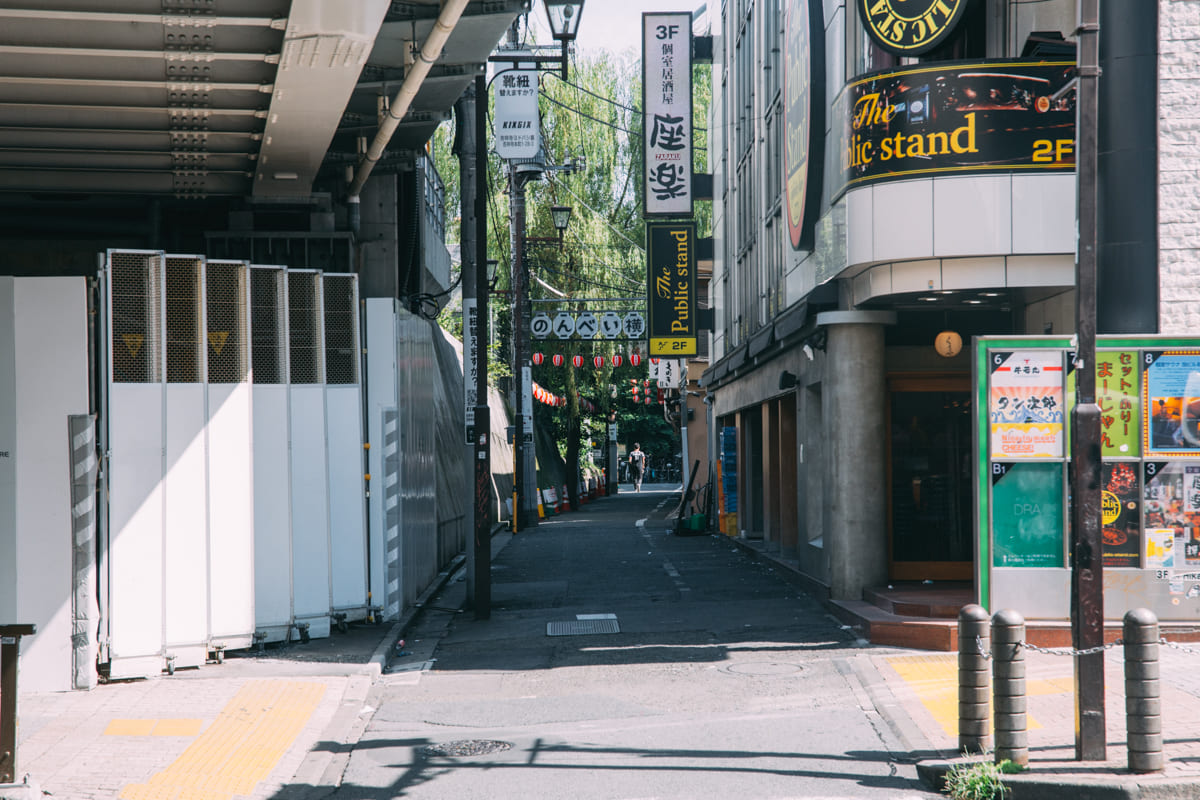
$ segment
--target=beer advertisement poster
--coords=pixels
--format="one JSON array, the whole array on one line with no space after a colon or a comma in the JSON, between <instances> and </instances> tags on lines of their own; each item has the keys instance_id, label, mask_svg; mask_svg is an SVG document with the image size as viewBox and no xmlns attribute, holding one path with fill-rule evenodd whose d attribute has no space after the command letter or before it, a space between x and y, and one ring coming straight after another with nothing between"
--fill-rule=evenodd
<instances>
[{"instance_id":1,"label":"beer advertisement poster","mask_svg":"<svg viewBox=\"0 0 1200 800\"><path fill-rule=\"evenodd\" d=\"M1028 350L1024 351L994 351L990 353L991 374L989 396L990 454L992 459L1033 458L1062 458L1064 450L1065 427L1064 421L1063 354L1056 350Z\"/></svg>"},{"instance_id":2,"label":"beer advertisement poster","mask_svg":"<svg viewBox=\"0 0 1200 800\"><path fill-rule=\"evenodd\" d=\"M942 175L1028 171L1072 173L1075 167L1075 63L1030 61L959 62L931 67L912 67L873 74L848 85L833 103L832 137L838 149L837 170L831 177L834 200L849 188L885 181Z\"/></svg>"},{"instance_id":3,"label":"beer advertisement poster","mask_svg":"<svg viewBox=\"0 0 1200 800\"><path fill-rule=\"evenodd\" d=\"M1103 567L1140 567L1141 537L1140 489L1136 464L1128 462L1103 463L1101 499L1103 557Z\"/></svg>"},{"instance_id":4,"label":"beer advertisement poster","mask_svg":"<svg viewBox=\"0 0 1200 800\"><path fill-rule=\"evenodd\" d=\"M696 284L695 224L690 222L675 223L647 223L648 284L647 289L649 355L673 357L697 355L696 310L695 306Z\"/></svg>"}]
</instances>

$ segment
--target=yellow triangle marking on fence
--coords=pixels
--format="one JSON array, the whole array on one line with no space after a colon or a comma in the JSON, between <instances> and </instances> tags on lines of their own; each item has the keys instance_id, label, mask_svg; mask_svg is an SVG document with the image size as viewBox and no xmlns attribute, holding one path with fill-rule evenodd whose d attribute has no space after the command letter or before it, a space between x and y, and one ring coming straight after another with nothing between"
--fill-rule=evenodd
<instances>
[{"instance_id":1,"label":"yellow triangle marking on fence","mask_svg":"<svg viewBox=\"0 0 1200 800\"><path fill-rule=\"evenodd\" d=\"M227 341L229 335L229 331L209 331L208 336L210 345L218 356L221 355L223 349Z\"/></svg>"},{"instance_id":2,"label":"yellow triangle marking on fence","mask_svg":"<svg viewBox=\"0 0 1200 800\"><path fill-rule=\"evenodd\" d=\"M144 342L144 334L128 333L124 333L121 337L131 356L136 358Z\"/></svg>"}]
</instances>

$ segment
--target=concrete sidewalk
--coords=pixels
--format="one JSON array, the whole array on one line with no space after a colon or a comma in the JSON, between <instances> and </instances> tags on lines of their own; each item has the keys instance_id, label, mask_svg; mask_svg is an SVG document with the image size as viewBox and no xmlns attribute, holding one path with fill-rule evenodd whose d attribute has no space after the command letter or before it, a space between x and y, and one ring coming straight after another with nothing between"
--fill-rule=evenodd
<instances>
[{"instance_id":1,"label":"concrete sidewalk","mask_svg":"<svg viewBox=\"0 0 1200 800\"><path fill-rule=\"evenodd\" d=\"M1160 681L1165 770L1157 774L1134 774L1127 769L1123 651L1116 646L1105 654L1105 719L1107 732L1107 761L1085 762L1075 760L1074 659L1064 655L1025 651L1029 770L1003 778L1011 790L1010 800L1060 800L1065 796L1090 800L1170 798L1200 798L1200 646L1184 645L1177 647L1160 646ZM992 758L978 755L963 757L957 751L957 654L869 647L854 664L879 709L914 754L925 754L918 765L918 773L929 786L940 789L947 769ZM792 566L752 547L742 547L782 569L794 571Z\"/></svg>"}]
</instances>

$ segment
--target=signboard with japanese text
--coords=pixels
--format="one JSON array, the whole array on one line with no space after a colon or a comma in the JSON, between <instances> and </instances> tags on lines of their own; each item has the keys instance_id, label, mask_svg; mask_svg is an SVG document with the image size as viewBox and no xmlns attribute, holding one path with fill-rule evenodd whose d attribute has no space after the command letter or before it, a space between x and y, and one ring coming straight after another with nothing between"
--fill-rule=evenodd
<instances>
[{"instance_id":1,"label":"signboard with japanese text","mask_svg":"<svg viewBox=\"0 0 1200 800\"><path fill-rule=\"evenodd\" d=\"M691 217L693 213L692 106L691 58L692 48L691 13L642 13L643 37L643 115L644 217Z\"/></svg>"},{"instance_id":2,"label":"signboard with japanese text","mask_svg":"<svg viewBox=\"0 0 1200 800\"><path fill-rule=\"evenodd\" d=\"M656 381L659 388L670 389L680 389L683 383L683 360L662 358L657 360L658 363L651 362L650 373L651 380Z\"/></svg>"},{"instance_id":3,"label":"signboard with japanese text","mask_svg":"<svg viewBox=\"0 0 1200 800\"><path fill-rule=\"evenodd\" d=\"M1098 351L1096 359L1096 399L1101 411L1101 444L1103 458L1135 458L1140 455L1141 439L1139 435L1140 395L1139 357L1137 351ZM1068 421L1075 405L1076 385L1073 351L1067 351L1068 376L1066 386L1066 414ZM1070 450L1071 432L1068 424L1066 450Z\"/></svg>"},{"instance_id":4,"label":"signboard with japanese text","mask_svg":"<svg viewBox=\"0 0 1200 800\"><path fill-rule=\"evenodd\" d=\"M536 157L540 147L540 128L538 110L538 73L533 70L505 70L498 74L495 81L494 126L494 150L501 159L523 159Z\"/></svg>"},{"instance_id":5,"label":"signboard with japanese text","mask_svg":"<svg viewBox=\"0 0 1200 800\"><path fill-rule=\"evenodd\" d=\"M696 294L696 259L695 246L696 228L694 223L647 223L648 290L647 297L649 352L651 356L678 356L697 355L697 343L695 298Z\"/></svg>"},{"instance_id":6,"label":"signboard with japanese text","mask_svg":"<svg viewBox=\"0 0 1200 800\"><path fill-rule=\"evenodd\" d=\"M1064 451L1064 416L1063 355L1060 351L1023 350L1008 352L995 351L990 355L991 383L989 396L990 446L991 458L1061 458Z\"/></svg>"},{"instance_id":7,"label":"signboard with japanese text","mask_svg":"<svg viewBox=\"0 0 1200 800\"><path fill-rule=\"evenodd\" d=\"M1180 350L1176 351L1146 350L1142 354L1144 398L1142 436L1146 454L1200 456L1200 350Z\"/></svg>"},{"instance_id":8,"label":"signboard with japanese text","mask_svg":"<svg viewBox=\"0 0 1200 800\"><path fill-rule=\"evenodd\" d=\"M1161 619L1194 620L1200 613L1200 338L1157 335L1099 335L1090 367L1096 371L1096 400L1101 416L1101 452L1098 521L1100 528L1105 596L1120 594L1124 608L1140 606L1150 609ZM1048 397L1036 387L1024 392L1026 376L1032 385L1035 365L1067 367L1076 361L1073 339L1063 336L984 336L974 338L975 393L972 400L977 460L975 501L978 562L974 578L984 607L1006 607L1047 618L1070 617L1062 571L1070 568L1070 558L1059 560L1059 552L1069 552L1074 472L1071 447L1064 446L1059 456L1028 457L993 445L1012 441L997 436L996 425L1040 425L1045 422L998 421L994 412L1002 405L1011 412L1017 405L1013 399ZM1064 445L1071 418L1076 374L1069 373L1064 383ZM1119 621L1121 610L1106 614L1106 621Z\"/></svg>"},{"instance_id":9,"label":"signboard with japanese text","mask_svg":"<svg viewBox=\"0 0 1200 800\"><path fill-rule=\"evenodd\" d=\"M974 173L1031 171L1071 173L1075 167L1075 119L1074 62L983 61L907 67L868 75L849 83L832 105L831 145L839 150L831 179L834 200L847 189L883 181Z\"/></svg>"},{"instance_id":10,"label":"signboard with japanese text","mask_svg":"<svg viewBox=\"0 0 1200 800\"><path fill-rule=\"evenodd\" d=\"M478 396L477 388L478 370L478 318L476 298L463 298L464 339L464 381L465 427L466 445L474 444L475 407Z\"/></svg>"}]
</instances>

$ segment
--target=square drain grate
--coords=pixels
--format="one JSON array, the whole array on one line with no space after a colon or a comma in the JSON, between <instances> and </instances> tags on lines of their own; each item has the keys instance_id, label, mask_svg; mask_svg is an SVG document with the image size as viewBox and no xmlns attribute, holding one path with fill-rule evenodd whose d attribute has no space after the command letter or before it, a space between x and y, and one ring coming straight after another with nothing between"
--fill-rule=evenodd
<instances>
[{"instance_id":1,"label":"square drain grate","mask_svg":"<svg viewBox=\"0 0 1200 800\"><path fill-rule=\"evenodd\" d=\"M589 619L553 622L547 623L547 636L591 635L600 634L615 634L621 632L616 618L606 618L604 619Z\"/></svg>"}]
</instances>

